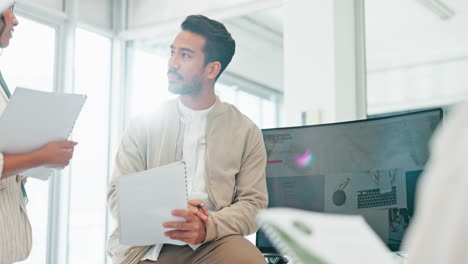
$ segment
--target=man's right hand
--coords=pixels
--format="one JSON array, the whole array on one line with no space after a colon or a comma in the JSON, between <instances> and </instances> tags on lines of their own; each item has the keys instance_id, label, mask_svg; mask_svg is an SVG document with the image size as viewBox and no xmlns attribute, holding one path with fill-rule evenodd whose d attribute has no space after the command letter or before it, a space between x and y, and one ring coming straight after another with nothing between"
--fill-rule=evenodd
<instances>
[{"instance_id":1,"label":"man's right hand","mask_svg":"<svg viewBox=\"0 0 468 264\"><path fill-rule=\"evenodd\" d=\"M73 141L69 141L65 140L66 141L57 141L51 142L47 144L37 151L40 159L44 166L55 168L63 168L69 165L70 160L73 156L74 148L78 143Z\"/></svg>"},{"instance_id":2,"label":"man's right hand","mask_svg":"<svg viewBox=\"0 0 468 264\"><path fill-rule=\"evenodd\" d=\"M188 203L188 207L192 212L194 214L197 216L207 225L209 224L209 220L208 215L209 217L209 212L208 208L204 204L202 200L189 200ZM201 208L197 207L202 204Z\"/></svg>"}]
</instances>

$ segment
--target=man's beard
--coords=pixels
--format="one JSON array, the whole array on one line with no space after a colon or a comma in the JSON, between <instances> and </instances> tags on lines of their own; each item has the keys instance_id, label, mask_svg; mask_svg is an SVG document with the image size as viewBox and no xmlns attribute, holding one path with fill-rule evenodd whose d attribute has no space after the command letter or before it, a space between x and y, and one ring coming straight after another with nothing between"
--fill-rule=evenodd
<instances>
[{"instance_id":1,"label":"man's beard","mask_svg":"<svg viewBox=\"0 0 468 264\"><path fill-rule=\"evenodd\" d=\"M195 95L199 93L201 91L202 87L202 83L201 79L197 78L190 82L192 83L182 85L181 87L174 87L169 84L168 89L171 93L175 94L184 95Z\"/></svg>"}]
</instances>

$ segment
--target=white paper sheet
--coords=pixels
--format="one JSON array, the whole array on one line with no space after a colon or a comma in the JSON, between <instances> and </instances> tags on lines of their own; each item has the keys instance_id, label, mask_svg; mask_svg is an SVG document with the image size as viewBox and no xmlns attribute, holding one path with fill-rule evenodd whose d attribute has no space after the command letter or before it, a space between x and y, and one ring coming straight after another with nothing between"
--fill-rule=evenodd
<instances>
[{"instance_id":1,"label":"white paper sheet","mask_svg":"<svg viewBox=\"0 0 468 264\"><path fill-rule=\"evenodd\" d=\"M7 106L0 118L0 152L7 154L21 154L37 150L49 142L60 140L66 140L70 135L76 120L86 100L86 96L82 95L51 92L45 92L21 88L17 88L11 97ZM46 180L50 176L51 169L43 167L39 167L25 171L20 175Z\"/></svg>"},{"instance_id":2,"label":"white paper sheet","mask_svg":"<svg viewBox=\"0 0 468 264\"><path fill-rule=\"evenodd\" d=\"M118 226L120 233L120 243L129 246L138 246L153 245L162 243L180 245L185 245L185 243L165 237L163 233L170 230L162 227L162 223L172 221L186 221L183 218L172 216L171 211L175 209L187 209L186 167L184 162L177 162L168 165L128 175L122 176L117 182L116 188L119 210L119 221Z\"/></svg>"}]
</instances>

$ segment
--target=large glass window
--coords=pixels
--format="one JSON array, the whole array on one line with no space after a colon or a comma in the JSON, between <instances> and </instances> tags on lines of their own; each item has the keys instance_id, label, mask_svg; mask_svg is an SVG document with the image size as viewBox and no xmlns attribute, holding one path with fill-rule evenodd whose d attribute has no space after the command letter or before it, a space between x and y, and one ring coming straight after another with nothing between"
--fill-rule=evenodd
<instances>
[{"instance_id":1,"label":"large glass window","mask_svg":"<svg viewBox=\"0 0 468 264\"><path fill-rule=\"evenodd\" d=\"M231 84L236 82L229 77L230 81L223 83L223 78L221 78L216 85L216 91L221 100L235 105L241 112L247 116L261 128L272 128L278 126L278 102L280 96L278 92L266 91L265 87L258 87L258 85L251 83L245 80L243 80L237 84ZM257 93L251 88L257 86Z\"/></svg>"},{"instance_id":2,"label":"large glass window","mask_svg":"<svg viewBox=\"0 0 468 264\"><path fill-rule=\"evenodd\" d=\"M468 8L468 1L458 1L438 0L439 5L432 5L430 0L412 1L403 0L381 1L366 0L365 5L366 57L367 61L367 111L369 115L446 105L455 103L464 98L468 91L468 58L468 39L465 33L468 23L462 12Z\"/></svg>"},{"instance_id":3,"label":"large glass window","mask_svg":"<svg viewBox=\"0 0 468 264\"><path fill-rule=\"evenodd\" d=\"M140 114L149 112L164 101L176 97L176 95L170 93L167 88L167 63L169 51L168 44L166 48L161 45L157 48L152 50L146 50L138 48L134 48L130 49L130 85L131 89L130 94L130 116L134 116ZM279 94L257 84L248 81L244 79L237 79L231 76L224 77L230 73L225 72L215 85L217 95L224 101L235 105L242 112L255 122L260 128L276 127L278 123L278 106Z\"/></svg>"},{"instance_id":4,"label":"large glass window","mask_svg":"<svg viewBox=\"0 0 468 264\"><path fill-rule=\"evenodd\" d=\"M4 49L0 58L0 68L12 94L17 87L21 87L44 91L52 91L54 87L55 45L56 32L55 28L18 16L19 25L15 29L9 47ZM29 198L29 202L27 208L33 232L33 246L32 251L28 259L21 263L45 263L46 259L48 212L48 201L49 181L42 181L34 179L29 179L26 185Z\"/></svg>"},{"instance_id":5,"label":"large glass window","mask_svg":"<svg viewBox=\"0 0 468 264\"><path fill-rule=\"evenodd\" d=\"M131 91L130 89L130 116L134 116L152 111L152 110L163 102L176 96L168 92L167 71L167 62L168 56L163 55L163 52L152 52L140 49L132 49L129 53L134 55L131 56L130 67ZM169 54L169 48L167 48L167 54Z\"/></svg>"},{"instance_id":6,"label":"large glass window","mask_svg":"<svg viewBox=\"0 0 468 264\"><path fill-rule=\"evenodd\" d=\"M76 147L71 169L70 190L70 211L69 215L68 258L70 264L79 263L105 263L106 229L106 215L107 211L106 198L108 175L109 147L110 94L111 42L109 38L78 28L76 32L75 51L75 93L86 94L88 98L76 124L72 138L80 143Z\"/></svg>"},{"instance_id":7,"label":"large glass window","mask_svg":"<svg viewBox=\"0 0 468 264\"><path fill-rule=\"evenodd\" d=\"M367 61L367 112L371 115L413 109L425 108L456 103L468 93L468 59L468 39L464 33L468 25L467 20L462 16L463 12L468 6L468 1L456 1L438 0L439 5L432 5L430 0L412 1L401 0L385 1L376 1L366 0L365 5L366 57Z\"/></svg>"}]
</instances>

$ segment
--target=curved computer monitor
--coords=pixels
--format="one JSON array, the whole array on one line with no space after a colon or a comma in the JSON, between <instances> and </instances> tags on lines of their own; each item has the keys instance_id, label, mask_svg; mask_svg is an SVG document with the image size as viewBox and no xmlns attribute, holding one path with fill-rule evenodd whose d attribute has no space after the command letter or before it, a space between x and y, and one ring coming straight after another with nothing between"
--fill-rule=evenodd
<instances>
[{"instance_id":1,"label":"curved computer monitor","mask_svg":"<svg viewBox=\"0 0 468 264\"><path fill-rule=\"evenodd\" d=\"M321 212L344 214L361 214L373 229L390 249L394 251L398 250L413 215L416 184L429 156L428 144L442 117L442 109L429 110L392 116L348 122L298 127L267 129L262 130L268 159L266 173L269 201L269 207L289 207ZM278 253L263 233L257 232L256 245L264 253Z\"/></svg>"}]
</instances>

